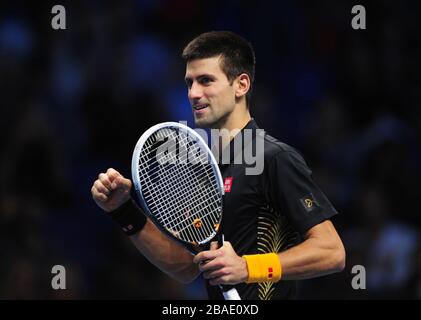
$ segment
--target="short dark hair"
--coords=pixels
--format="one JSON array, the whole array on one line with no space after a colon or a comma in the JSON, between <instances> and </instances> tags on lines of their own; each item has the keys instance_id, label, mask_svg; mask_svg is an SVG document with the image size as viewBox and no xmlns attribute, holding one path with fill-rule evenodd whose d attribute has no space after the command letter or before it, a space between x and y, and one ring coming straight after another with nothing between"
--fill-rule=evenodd
<instances>
[{"instance_id":1,"label":"short dark hair","mask_svg":"<svg viewBox=\"0 0 421 320\"><path fill-rule=\"evenodd\" d=\"M246 73L250 78L250 88L246 95L246 100L247 106L249 106L254 78L255 70L255 54L252 45L242 37L232 32L226 31L213 31L211 32L203 33L192 40L183 50L182 57L187 62L198 59L203 59L218 56L222 56L221 67L222 71L226 74L227 78L231 82L238 76L243 73Z\"/></svg>"}]
</instances>

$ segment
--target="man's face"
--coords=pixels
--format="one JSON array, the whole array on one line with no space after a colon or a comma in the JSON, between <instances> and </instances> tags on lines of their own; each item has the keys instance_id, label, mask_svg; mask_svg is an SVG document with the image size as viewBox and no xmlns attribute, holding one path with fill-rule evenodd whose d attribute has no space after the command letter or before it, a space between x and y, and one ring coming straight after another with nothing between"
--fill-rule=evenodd
<instances>
[{"instance_id":1,"label":"man's face","mask_svg":"<svg viewBox=\"0 0 421 320\"><path fill-rule=\"evenodd\" d=\"M188 87L188 97L193 110L195 122L198 127L213 128L218 128L223 124L234 109L235 105L235 93L234 86L229 81L227 77L220 67L220 57L214 57L210 58L192 60L187 63L186 70L185 80Z\"/></svg>"}]
</instances>

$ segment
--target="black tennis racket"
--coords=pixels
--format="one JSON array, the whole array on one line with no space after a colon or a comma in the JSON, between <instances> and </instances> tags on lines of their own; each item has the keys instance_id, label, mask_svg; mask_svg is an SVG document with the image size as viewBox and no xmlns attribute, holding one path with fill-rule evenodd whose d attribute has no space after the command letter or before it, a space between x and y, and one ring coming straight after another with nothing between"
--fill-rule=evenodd
<instances>
[{"instance_id":1,"label":"black tennis racket","mask_svg":"<svg viewBox=\"0 0 421 320\"><path fill-rule=\"evenodd\" d=\"M180 243L193 254L197 253L217 237L221 246L223 242L223 236L220 229L222 219L224 190L222 177L215 159L210 149L200 135L192 129L184 125L173 122L164 122L156 125L147 130L139 139L134 150L132 160L132 178L140 202L145 212L159 229L174 240ZM238 293L234 287L220 286L226 300L240 300Z\"/></svg>"}]
</instances>

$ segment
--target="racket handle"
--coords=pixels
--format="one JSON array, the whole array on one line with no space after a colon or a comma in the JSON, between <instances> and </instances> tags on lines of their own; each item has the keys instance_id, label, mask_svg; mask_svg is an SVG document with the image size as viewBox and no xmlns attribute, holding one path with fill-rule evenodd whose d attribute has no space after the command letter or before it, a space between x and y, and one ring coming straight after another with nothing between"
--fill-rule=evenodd
<instances>
[{"instance_id":1,"label":"racket handle","mask_svg":"<svg viewBox=\"0 0 421 320\"><path fill-rule=\"evenodd\" d=\"M228 289L228 291L225 291L227 288L223 286L220 286L221 289L225 300L241 300L241 299L236 289L232 287L233 288Z\"/></svg>"},{"instance_id":2,"label":"racket handle","mask_svg":"<svg viewBox=\"0 0 421 320\"><path fill-rule=\"evenodd\" d=\"M225 300L241 300L237 290L231 285L221 285L219 286L223 294ZM218 237L218 242L219 246L222 246L224 243L224 235L221 233Z\"/></svg>"}]
</instances>

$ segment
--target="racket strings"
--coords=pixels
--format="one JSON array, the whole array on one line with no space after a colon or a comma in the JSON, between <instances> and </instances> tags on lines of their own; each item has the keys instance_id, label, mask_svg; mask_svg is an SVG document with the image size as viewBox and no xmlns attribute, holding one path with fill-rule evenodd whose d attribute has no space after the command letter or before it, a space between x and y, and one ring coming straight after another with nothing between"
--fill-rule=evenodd
<instances>
[{"instance_id":1,"label":"racket strings","mask_svg":"<svg viewBox=\"0 0 421 320\"><path fill-rule=\"evenodd\" d=\"M168 175L168 177L164 178L157 178L159 177L151 178L149 177L150 181L157 183L160 181L167 179L178 179L178 174L183 170L184 175L185 174L192 174L192 175L196 174L198 175L197 179L199 179L199 182L208 177L209 172L201 172L197 170L196 171L192 170L188 171L182 167L180 168L172 168L168 165L169 168L164 173L162 169L160 175L161 177L163 173L169 174ZM183 182L189 181L190 177L183 177L179 180L181 185L182 181ZM168 191L172 191L170 190L178 187L176 186L172 185L174 186L170 186ZM212 178L210 180L211 183L216 183L216 179ZM145 174L148 174L144 170L140 171Z\"/></svg>"},{"instance_id":2,"label":"racket strings","mask_svg":"<svg viewBox=\"0 0 421 320\"><path fill-rule=\"evenodd\" d=\"M191 211L195 211L196 207L200 207L205 201L209 201L209 199L205 199L201 202L203 197L200 192L201 190L200 186L194 190L189 190L183 191L181 198L175 192L177 191L174 185L168 189L166 195L170 195L164 199L164 202L168 203L171 201L175 201L172 206L165 209L168 210L172 210L174 207L190 201L191 202L190 198L197 199L192 203L194 207L190 209L190 211L187 207L185 212ZM177 223L180 218L181 217L177 217L178 219L174 219L171 221L169 221L169 217L168 215L161 220L171 228L175 228L179 225ZM160 220L161 214L156 214L157 218ZM178 181L182 184L186 179ZM161 184L158 186L166 187ZM147 196L145 199L149 199ZM170 191L174 191L173 193ZM163 184L169 184L168 183ZM188 174L190 173L185 173ZM158 210L161 211L163 210Z\"/></svg>"},{"instance_id":3,"label":"racket strings","mask_svg":"<svg viewBox=\"0 0 421 320\"><path fill-rule=\"evenodd\" d=\"M176 203L173 203L165 208L158 205L161 209L158 211L164 212L164 217L161 219L167 228L176 231L181 232L193 225L187 222L189 218L192 219L200 215L196 214L196 210L205 211L205 212L209 211L209 208L216 210L219 208L214 205L207 207L205 203L209 203L209 199L202 199L202 198L199 193L187 188L184 192L184 198L178 199ZM183 219L183 216L177 215L177 219L170 219L173 217L167 214L166 216L165 213L170 212L174 212L174 210L180 210L177 206L181 205L185 202L189 201L189 199L194 199L196 201L190 201L190 208L188 205L181 208L182 212L185 212L186 219ZM189 237L196 241L200 241L200 236L195 231L193 235L189 233ZM164 199L164 203L171 203L171 200L174 200L174 194L172 197L168 197ZM202 223L205 228L208 227L208 223ZM212 232L210 228L207 232ZM216 197L215 201L219 200ZM191 230L196 231L196 228ZM204 218L202 216L202 221ZM190 198L186 198L190 196Z\"/></svg>"},{"instance_id":4,"label":"racket strings","mask_svg":"<svg viewBox=\"0 0 421 320\"><path fill-rule=\"evenodd\" d=\"M183 147L195 145L199 151L200 146L185 132L181 132L165 129L153 134L146 142L140 156L139 165L139 175L142 181L142 187L146 201L150 207L156 208L156 218L171 232L182 239L187 241L202 242L215 233L215 227L219 222L221 214L222 200L218 188L219 186L214 174L212 165L207 160L207 152L199 154L199 162L193 165L188 165L184 163L177 163L176 152L170 152L166 155L168 163L160 164L157 158L164 152L156 153L159 147L156 147L157 140L166 137L177 139L179 144ZM201 227L194 226L193 220L200 219Z\"/></svg>"},{"instance_id":5,"label":"racket strings","mask_svg":"<svg viewBox=\"0 0 421 320\"><path fill-rule=\"evenodd\" d=\"M197 174L197 172L193 172L199 180L203 180L206 175L211 181L213 183L217 186L216 178L212 174L212 167L209 165L207 165L206 170ZM169 172L165 172L165 176L162 172L162 165L159 170L157 170L158 174L163 177L172 177L178 173ZM145 199L148 200L154 196L153 190L145 190ZM191 166L183 165L185 166L180 168L190 171L192 170L195 171L199 170L202 168L197 169L197 165ZM187 176L191 176L190 172L183 172L184 179L180 180L181 186L185 181ZM198 193L192 194L190 189L189 194L184 192L185 197L192 196L194 197ZM152 177L150 182L153 182L153 186L156 186L156 181L153 180L154 176L158 176L155 172ZM144 169L139 169L144 175L148 174ZM175 191L173 186L169 188L168 192ZM170 171L174 171L172 166L167 166ZM173 192L172 197L174 198L177 196ZM198 182L197 186L201 186L203 184ZM185 201L186 199L181 198L180 201ZM170 198L165 200L175 200ZM188 186L188 184L184 184L184 186ZM152 176L149 173L149 178ZM178 176L173 178L178 178Z\"/></svg>"},{"instance_id":6,"label":"racket strings","mask_svg":"<svg viewBox=\"0 0 421 320\"><path fill-rule=\"evenodd\" d=\"M147 146L147 148L153 146L158 145L147 152L149 153L147 154L152 154L161 147L161 145L166 142L162 139L168 138L172 138L171 139L177 140L177 137L175 132L174 134L174 130L170 131L167 129L163 129L158 132L167 132L169 133L165 135L155 136L151 136L147 142L149 142L149 146ZM186 141L180 141L183 147L185 147L188 145L196 149L201 150L200 148L194 141L190 140L187 144ZM198 157L196 154L196 158L199 157L203 157L203 159L200 159L201 164L202 163L208 162L208 158L206 156L207 152L203 152L205 153L200 153ZM155 154L155 158L159 158L163 156L163 154L168 150L164 148L163 149L160 153ZM148 165L148 162L153 161L157 161L154 159L145 160L145 165ZM188 159L183 159L186 163ZM188 158L188 153L186 155ZM190 153L192 152L190 149ZM163 143L158 143L161 142Z\"/></svg>"},{"instance_id":7,"label":"racket strings","mask_svg":"<svg viewBox=\"0 0 421 320\"><path fill-rule=\"evenodd\" d=\"M144 174L148 174L148 178L150 178L151 182L153 182L154 183L158 181L153 180L158 177L165 177L173 176L175 175L178 179L179 175L179 172L174 172L172 169L174 168L172 166L168 166L165 168L169 168L173 172L166 172L166 176L163 175L162 172L163 166L160 166L156 168L154 173L147 172L147 167L146 169L144 165L142 166L141 166L139 170ZM185 169L190 171L193 168L194 171L203 171L198 173L197 172L193 172L199 179L203 179L204 174L205 175L211 178L216 184L216 180L215 178L212 174L212 168L210 165L206 166L206 171L205 169L204 171L202 166L201 168L196 165L191 166L185 165ZM175 158L174 153L171 158L175 160ZM186 174L191 172L182 172ZM148 195L153 197L153 194ZM184 168L181 165L180 168Z\"/></svg>"},{"instance_id":8,"label":"racket strings","mask_svg":"<svg viewBox=\"0 0 421 320\"><path fill-rule=\"evenodd\" d=\"M157 141L156 137L162 138L161 130L156 133L149 138L146 142L143 150L139 160L140 165L139 166L139 172L142 173L141 178L148 178L148 183L144 184L146 190L143 191L148 192L153 199L154 203L158 201L158 197L153 196L157 194L156 189L157 186L153 180L152 181L153 176L148 171L149 166L154 164L149 161L155 161L155 166L159 169L161 168L157 165L156 157L158 156L153 157L153 153L157 148L149 150L148 148L153 147ZM159 174L161 170L157 170ZM164 131L169 132L168 129Z\"/></svg>"},{"instance_id":9,"label":"racket strings","mask_svg":"<svg viewBox=\"0 0 421 320\"><path fill-rule=\"evenodd\" d=\"M142 167L147 169L149 167L148 162L149 161L153 160L157 161L153 158L149 160L146 159L158 148L155 148L151 150L146 150L147 153L144 154L142 158L142 155L140 159L142 162ZM156 168L152 169L150 173L149 172L149 176L152 180L155 176L156 175L160 175L160 173L159 169L161 168L160 166L156 166ZM202 165L203 164L207 164L207 157L202 153L201 155L203 159L200 159ZM172 164L176 163L176 159L175 156L173 156L171 160L175 160L174 163L170 163ZM185 147L186 145L182 140L180 144L184 144ZM212 167L209 166L209 167L212 173ZM173 154L175 153L169 153L170 155L175 155ZM159 156L157 155L154 157L156 158ZM188 166L187 162L185 165ZM163 153L162 151L160 155ZM201 169L202 168L198 169L201 170Z\"/></svg>"},{"instance_id":10,"label":"racket strings","mask_svg":"<svg viewBox=\"0 0 421 320\"><path fill-rule=\"evenodd\" d=\"M177 203L173 203L173 204L166 208L165 212L170 211L172 213L174 209L177 209L177 206L187 202L191 199L195 200L193 201L190 200L190 206L183 206L182 210L185 214L186 218L193 218L197 217L196 210L206 211L205 212L209 211L209 208L214 209L219 209L214 205L207 208L206 203L209 203L209 199L206 199L203 194L200 193L201 190L194 190L187 188L182 198L176 199ZM182 216L176 215L177 219L169 220L171 216L167 215L167 219L165 219L165 215L163 220L167 228L181 232L188 228L191 224L190 223L186 224L186 219L182 220ZM167 201L171 201L174 195L166 199ZM201 225L207 226L207 223ZM181 181L182 185L184 181ZM199 186L201 184L195 184ZM216 201L219 199L213 199Z\"/></svg>"},{"instance_id":11,"label":"racket strings","mask_svg":"<svg viewBox=\"0 0 421 320\"><path fill-rule=\"evenodd\" d=\"M148 171L148 173L151 179L152 179L161 174L161 172L159 172L160 168L161 167L156 167L158 168L154 168L150 171ZM174 163L168 162L170 163L165 163L159 164L162 165L162 164L169 165L177 165L189 167L194 166L193 170L194 169L196 168L201 171L203 171L203 168L197 168L196 165L194 164L192 165L180 163ZM209 167L210 172L214 171L213 170L212 167Z\"/></svg>"}]
</instances>

